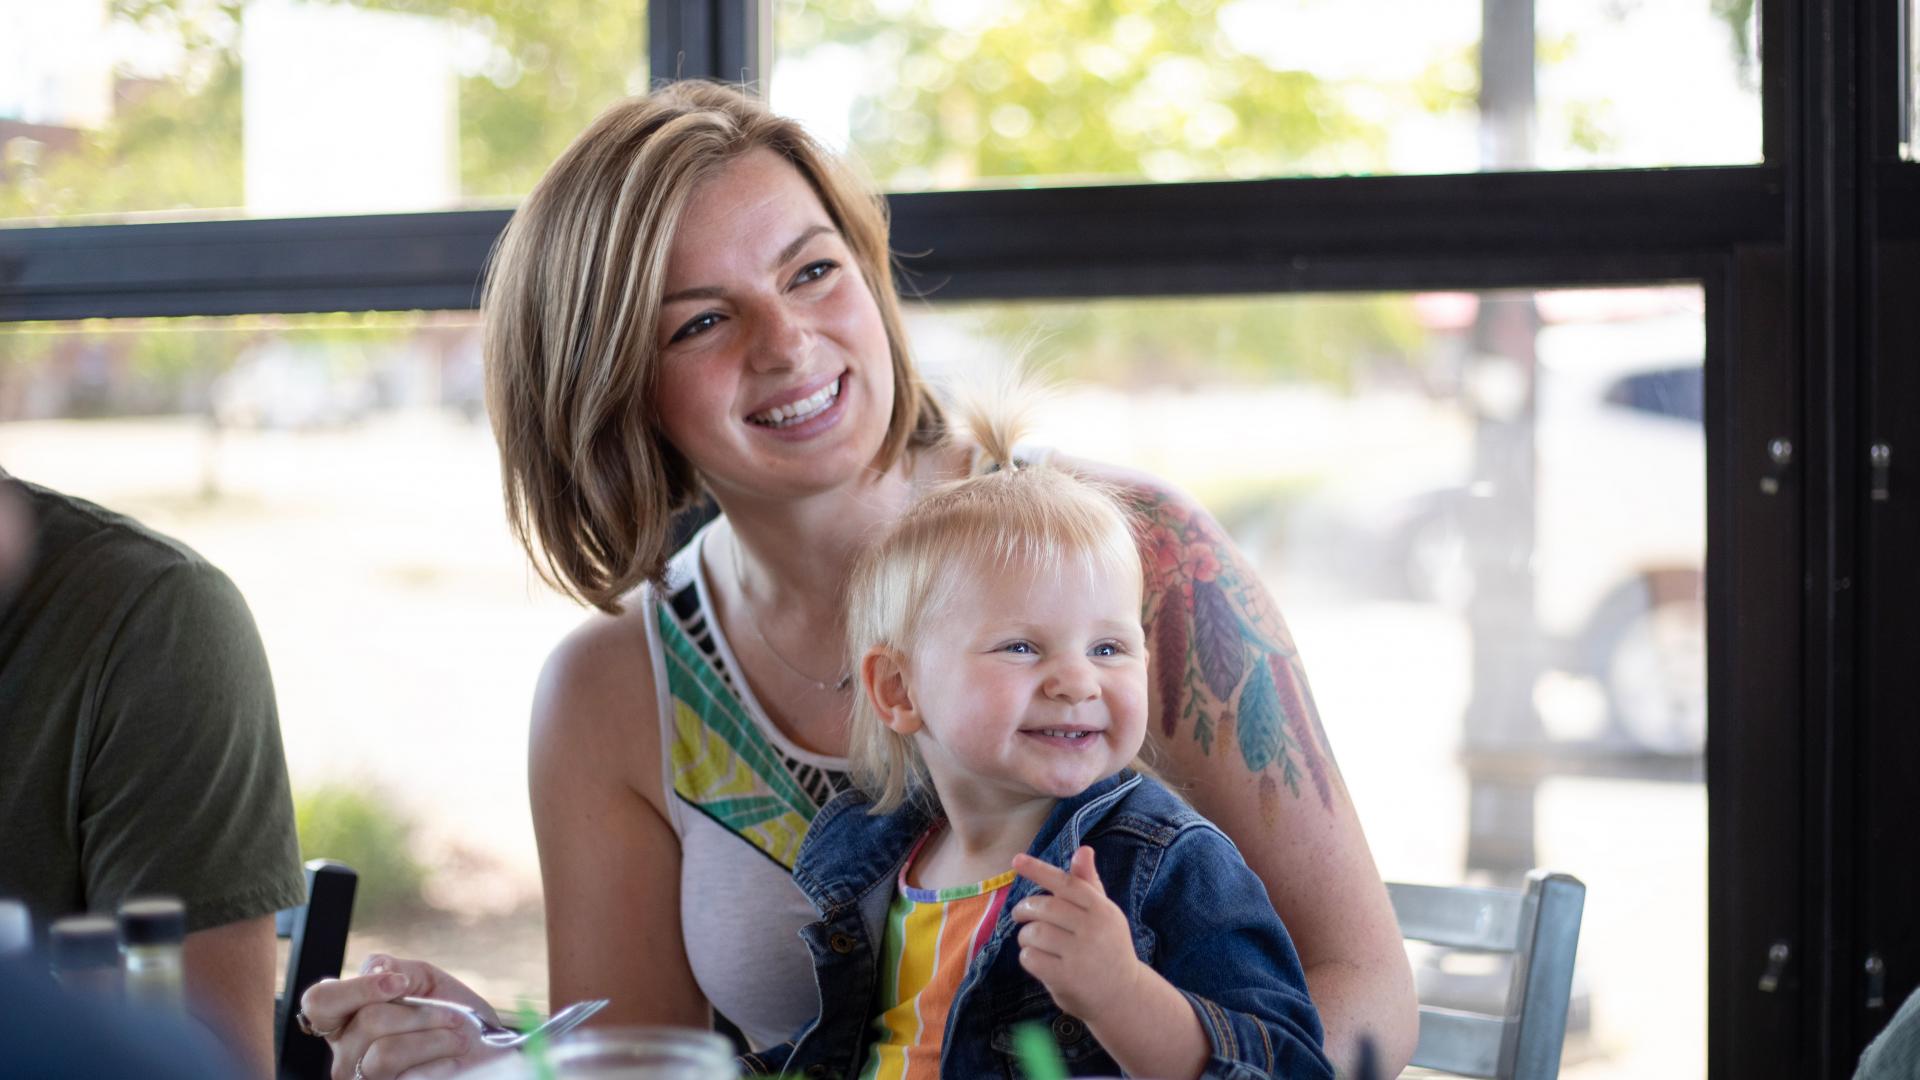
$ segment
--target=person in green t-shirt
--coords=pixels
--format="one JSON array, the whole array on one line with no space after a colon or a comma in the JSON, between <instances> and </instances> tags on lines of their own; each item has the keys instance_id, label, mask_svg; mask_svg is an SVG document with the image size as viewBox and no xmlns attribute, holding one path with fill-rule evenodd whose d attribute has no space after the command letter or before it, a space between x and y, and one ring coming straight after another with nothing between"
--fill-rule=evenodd
<instances>
[{"instance_id":1,"label":"person in green t-shirt","mask_svg":"<svg viewBox=\"0 0 1920 1080\"><path fill-rule=\"evenodd\" d=\"M0 472L0 894L24 901L42 935L53 918L80 911L110 912L130 894L171 894L186 904L185 980L189 1006L257 1076L272 1072L274 945L272 912L304 902L304 890L288 780L267 660L248 607L230 580L191 549L124 516Z\"/></svg>"}]
</instances>

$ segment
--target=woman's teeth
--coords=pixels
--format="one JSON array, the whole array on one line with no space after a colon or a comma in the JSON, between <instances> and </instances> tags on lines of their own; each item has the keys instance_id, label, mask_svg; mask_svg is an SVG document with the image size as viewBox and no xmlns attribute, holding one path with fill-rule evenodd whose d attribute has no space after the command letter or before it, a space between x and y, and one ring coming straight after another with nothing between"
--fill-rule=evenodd
<instances>
[{"instance_id":1,"label":"woman's teeth","mask_svg":"<svg viewBox=\"0 0 1920 1080\"><path fill-rule=\"evenodd\" d=\"M805 399L749 416L749 422L775 428L784 427L810 419L831 405L840 392L841 380L836 378L832 383Z\"/></svg>"}]
</instances>

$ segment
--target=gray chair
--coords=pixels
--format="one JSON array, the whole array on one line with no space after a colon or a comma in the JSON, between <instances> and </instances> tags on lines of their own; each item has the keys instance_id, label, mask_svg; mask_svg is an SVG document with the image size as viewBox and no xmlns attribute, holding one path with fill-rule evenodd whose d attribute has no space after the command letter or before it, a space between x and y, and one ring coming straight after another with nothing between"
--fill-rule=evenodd
<instances>
[{"instance_id":1,"label":"gray chair","mask_svg":"<svg viewBox=\"0 0 1920 1080\"><path fill-rule=\"evenodd\" d=\"M1404 938L1450 949L1510 956L1510 978L1498 1012L1473 1012L1421 1002L1419 1039L1411 1064L1457 1075L1504 1080L1553 1080L1558 1074L1571 996L1572 974L1587 887L1569 875L1537 870L1529 873L1524 891L1389 883L1388 888Z\"/></svg>"}]
</instances>

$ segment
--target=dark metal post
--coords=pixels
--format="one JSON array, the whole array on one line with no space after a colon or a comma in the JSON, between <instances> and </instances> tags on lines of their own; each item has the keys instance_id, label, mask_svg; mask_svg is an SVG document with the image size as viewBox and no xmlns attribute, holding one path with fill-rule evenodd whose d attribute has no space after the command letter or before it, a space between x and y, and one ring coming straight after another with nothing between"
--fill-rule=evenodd
<instances>
[{"instance_id":1,"label":"dark metal post","mask_svg":"<svg viewBox=\"0 0 1920 1080\"><path fill-rule=\"evenodd\" d=\"M649 54L651 79L656 82L677 79L700 78L740 84L762 94L772 65L773 45L771 0L656 0L649 4Z\"/></svg>"}]
</instances>

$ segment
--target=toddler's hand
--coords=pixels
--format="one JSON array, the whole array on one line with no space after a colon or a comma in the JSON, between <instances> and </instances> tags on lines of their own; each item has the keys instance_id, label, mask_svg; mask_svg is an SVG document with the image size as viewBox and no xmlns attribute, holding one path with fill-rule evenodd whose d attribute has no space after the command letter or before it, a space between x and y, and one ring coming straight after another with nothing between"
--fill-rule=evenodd
<instances>
[{"instance_id":1,"label":"toddler's hand","mask_svg":"<svg viewBox=\"0 0 1920 1080\"><path fill-rule=\"evenodd\" d=\"M1141 972L1147 970L1136 957L1126 916L1107 896L1097 874L1092 848L1082 846L1073 854L1070 873L1023 854L1015 857L1012 868L1052 895L1032 895L1017 905L1012 917L1023 926L1018 934L1021 965L1044 984L1062 1010L1084 1020L1095 1020L1108 1004L1132 993Z\"/></svg>"}]
</instances>

